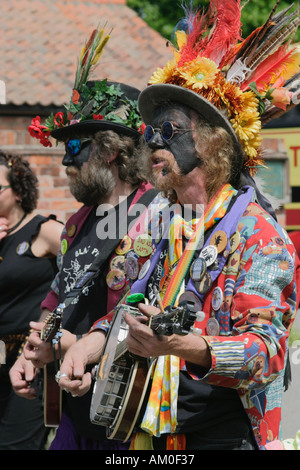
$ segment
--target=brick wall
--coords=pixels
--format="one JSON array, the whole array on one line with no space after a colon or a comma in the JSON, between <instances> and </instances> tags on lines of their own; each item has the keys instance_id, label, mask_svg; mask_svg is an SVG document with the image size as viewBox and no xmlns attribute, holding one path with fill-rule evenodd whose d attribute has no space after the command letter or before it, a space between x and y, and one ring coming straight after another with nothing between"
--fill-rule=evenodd
<instances>
[{"instance_id":1,"label":"brick wall","mask_svg":"<svg viewBox=\"0 0 300 470\"><path fill-rule=\"evenodd\" d=\"M29 162L39 181L39 199L37 212L43 215L55 214L59 220L64 222L81 206L70 193L65 172L65 168L61 163L64 152L63 145L56 146L55 141L52 148L45 148L39 144L38 140L31 137L27 130L32 118L20 117L6 117L0 116L0 149L6 152L10 153L23 155Z\"/></svg>"}]
</instances>

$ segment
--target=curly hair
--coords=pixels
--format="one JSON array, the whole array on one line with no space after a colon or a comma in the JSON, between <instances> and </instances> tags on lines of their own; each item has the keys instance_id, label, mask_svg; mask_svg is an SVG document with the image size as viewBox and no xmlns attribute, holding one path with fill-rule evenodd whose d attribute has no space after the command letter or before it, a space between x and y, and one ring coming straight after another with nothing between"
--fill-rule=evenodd
<instances>
[{"instance_id":1,"label":"curly hair","mask_svg":"<svg viewBox=\"0 0 300 470\"><path fill-rule=\"evenodd\" d=\"M20 197L20 204L25 213L31 213L37 206L38 199L39 195L38 190L38 180L32 169L31 169L29 164L22 156L7 154L0 150L0 165L4 166L8 169L7 178L13 192Z\"/></svg>"},{"instance_id":2,"label":"curly hair","mask_svg":"<svg viewBox=\"0 0 300 470\"><path fill-rule=\"evenodd\" d=\"M134 186L138 185L143 182L147 182L148 178L147 171L147 164L149 149L141 135L141 139L137 142L132 138L124 135L120 135L113 131L101 131L96 133L93 139L97 147L97 157L103 158L103 154L107 157L111 156L117 151L118 155L115 161L118 166L120 179L129 183Z\"/></svg>"},{"instance_id":3,"label":"curly hair","mask_svg":"<svg viewBox=\"0 0 300 470\"><path fill-rule=\"evenodd\" d=\"M233 187L238 187L241 172L243 164L241 156L237 154L232 138L224 128L220 127L215 127L203 119L199 118L197 124L196 149L201 160L201 165L206 175L206 191L210 200L218 189L225 183L230 183Z\"/></svg>"}]
</instances>

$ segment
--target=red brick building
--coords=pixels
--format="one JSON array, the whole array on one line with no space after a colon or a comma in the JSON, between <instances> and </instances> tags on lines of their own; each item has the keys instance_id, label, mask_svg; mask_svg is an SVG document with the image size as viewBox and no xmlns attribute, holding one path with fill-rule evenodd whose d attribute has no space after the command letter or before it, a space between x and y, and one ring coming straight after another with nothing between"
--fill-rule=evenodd
<instances>
[{"instance_id":1,"label":"red brick building","mask_svg":"<svg viewBox=\"0 0 300 470\"><path fill-rule=\"evenodd\" d=\"M140 89L144 88L154 69L164 64L172 55L166 44L166 40L153 30L131 9L126 4L126 0L87 0L79 2L75 0L1 0L0 31L1 56L0 61L0 80L5 83L6 93L6 104L0 104L0 148L11 153L18 153L27 157L39 180L40 194L38 212L45 215L53 212L62 222L80 206L69 193L64 168L61 164L63 146L43 148L36 139L31 138L27 130L32 118L38 115L42 117L62 109L63 105L69 101L76 71L77 59L84 44L95 27L107 25L107 30L112 29L111 38L106 46L93 78L103 78L128 83Z\"/></svg>"}]
</instances>

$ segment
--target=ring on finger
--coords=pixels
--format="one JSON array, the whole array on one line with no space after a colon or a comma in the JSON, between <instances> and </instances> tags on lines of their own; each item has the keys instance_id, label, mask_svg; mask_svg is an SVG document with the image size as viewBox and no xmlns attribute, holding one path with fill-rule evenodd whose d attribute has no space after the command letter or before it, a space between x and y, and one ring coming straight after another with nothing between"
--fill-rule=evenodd
<instances>
[{"instance_id":1,"label":"ring on finger","mask_svg":"<svg viewBox=\"0 0 300 470\"><path fill-rule=\"evenodd\" d=\"M55 379L57 383L59 382L61 378L66 377L68 377L68 374L64 373L62 373L59 371L58 371L55 376Z\"/></svg>"}]
</instances>

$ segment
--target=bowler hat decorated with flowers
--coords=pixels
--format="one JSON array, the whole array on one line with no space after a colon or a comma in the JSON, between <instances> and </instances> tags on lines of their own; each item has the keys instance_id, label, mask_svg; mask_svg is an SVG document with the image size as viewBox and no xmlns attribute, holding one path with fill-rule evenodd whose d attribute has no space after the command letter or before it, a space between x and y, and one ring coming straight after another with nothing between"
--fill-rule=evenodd
<instances>
[{"instance_id":1,"label":"bowler hat decorated with flowers","mask_svg":"<svg viewBox=\"0 0 300 470\"><path fill-rule=\"evenodd\" d=\"M142 120L138 108L138 102L139 90L126 84L105 80L88 80L91 71L98 61L105 45L110 35L104 35L104 30L94 30L88 41L82 50L78 64L75 82L71 99L68 105L65 105L65 111L50 115L42 125L39 115L33 119L28 129L31 136L38 138L43 146L52 146L49 136L51 136L58 141L65 141L83 136L90 136L101 130L112 130L139 140L143 129Z\"/></svg>"},{"instance_id":2,"label":"bowler hat decorated with flowers","mask_svg":"<svg viewBox=\"0 0 300 470\"><path fill-rule=\"evenodd\" d=\"M246 39L242 41L241 0L211 0L208 9L202 12L185 9L185 18L179 22L175 33L176 41L172 44L174 51L174 59L169 61L165 67L157 69L153 74L146 89L142 91L139 97L139 109L145 124L152 124L154 113L157 108L168 101L181 103L188 106L204 117L213 125L225 128L232 137L236 150L241 156L244 166L254 175L258 166L264 163L261 148L261 130L264 124L286 112L299 102L300 83L299 76L300 53L299 45L292 45L292 38L300 23L300 18L298 12L291 12L293 5L276 14L280 0L278 0L265 24L254 31Z\"/></svg>"}]
</instances>

